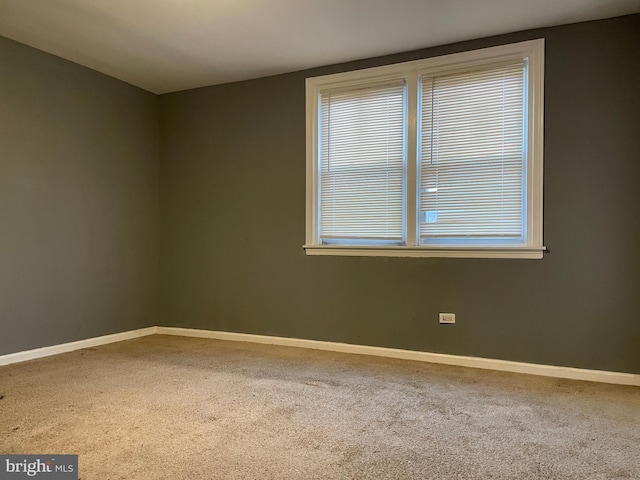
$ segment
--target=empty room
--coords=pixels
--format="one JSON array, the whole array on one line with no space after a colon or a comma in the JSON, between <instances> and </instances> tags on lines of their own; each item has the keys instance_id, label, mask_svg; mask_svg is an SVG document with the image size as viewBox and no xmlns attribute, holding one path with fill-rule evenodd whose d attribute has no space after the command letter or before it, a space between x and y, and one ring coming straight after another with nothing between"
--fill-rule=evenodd
<instances>
[{"instance_id":1,"label":"empty room","mask_svg":"<svg viewBox=\"0 0 640 480\"><path fill-rule=\"evenodd\" d=\"M181 0L0 0L0 478L103 479L640 479L640 0Z\"/></svg>"}]
</instances>

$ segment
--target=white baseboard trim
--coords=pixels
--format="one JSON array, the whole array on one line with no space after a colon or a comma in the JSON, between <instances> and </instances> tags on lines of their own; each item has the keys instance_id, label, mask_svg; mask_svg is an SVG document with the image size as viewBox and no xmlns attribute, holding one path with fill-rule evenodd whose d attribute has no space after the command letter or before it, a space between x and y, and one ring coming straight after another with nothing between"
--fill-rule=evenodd
<instances>
[{"instance_id":1,"label":"white baseboard trim","mask_svg":"<svg viewBox=\"0 0 640 480\"><path fill-rule=\"evenodd\" d=\"M559 378L623 385L640 386L640 375L634 374L536 364L493 359L416 351L331 342L228 332L191 329L172 327L157 327L156 333L161 334L204 338L297 347L346 353L376 356L418 361L466 367L503 371Z\"/></svg>"},{"instance_id":2,"label":"white baseboard trim","mask_svg":"<svg viewBox=\"0 0 640 480\"><path fill-rule=\"evenodd\" d=\"M246 342L305 348L345 353L375 356L467 367L552 377L623 385L640 386L640 375L620 372L613 372L517 362L484 358L435 353L332 342L229 332L157 326L140 329L20 352L0 356L0 366L31 360L101 345L157 334Z\"/></svg>"},{"instance_id":3,"label":"white baseboard trim","mask_svg":"<svg viewBox=\"0 0 640 480\"><path fill-rule=\"evenodd\" d=\"M24 351L0 356L0 366L41 358L82 349L141 337L157 333L157 327L153 326L136 330L96 337L78 341Z\"/></svg>"}]
</instances>

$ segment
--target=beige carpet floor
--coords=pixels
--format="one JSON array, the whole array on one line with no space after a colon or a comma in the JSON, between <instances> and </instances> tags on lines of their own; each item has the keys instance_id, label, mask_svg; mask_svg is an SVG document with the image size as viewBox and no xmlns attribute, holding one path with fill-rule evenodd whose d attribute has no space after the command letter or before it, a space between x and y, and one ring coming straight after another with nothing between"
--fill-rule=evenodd
<instances>
[{"instance_id":1,"label":"beige carpet floor","mask_svg":"<svg viewBox=\"0 0 640 480\"><path fill-rule=\"evenodd\" d=\"M640 479L640 388L616 386L283 347L157 335L0 368L0 453L79 453L80 479L590 479Z\"/></svg>"}]
</instances>

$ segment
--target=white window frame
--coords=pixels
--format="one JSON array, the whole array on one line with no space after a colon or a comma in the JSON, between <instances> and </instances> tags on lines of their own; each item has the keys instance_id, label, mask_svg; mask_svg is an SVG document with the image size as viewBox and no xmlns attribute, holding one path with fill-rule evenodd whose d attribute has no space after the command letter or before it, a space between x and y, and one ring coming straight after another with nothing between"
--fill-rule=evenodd
<instances>
[{"instance_id":1,"label":"white window frame","mask_svg":"<svg viewBox=\"0 0 640 480\"><path fill-rule=\"evenodd\" d=\"M541 259L545 250L543 243L543 128L544 88L544 39L534 40L414 61L311 78L306 78L306 158L307 162L306 183L306 241L304 247L307 255L414 257L512 258ZM419 80L421 76L459 72L474 69L481 66L525 59L527 63L527 151L525 179L526 200L524 204L525 218L525 238L521 245L420 245L418 235L417 191L419 183L417 149L418 129ZM404 80L407 88L407 146L405 211L406 219L405 246L325 245L320 243L318 227L319 137L319 100L321 91L338 88L351 87L369 83Z\"/></svg>"}]
</instances>

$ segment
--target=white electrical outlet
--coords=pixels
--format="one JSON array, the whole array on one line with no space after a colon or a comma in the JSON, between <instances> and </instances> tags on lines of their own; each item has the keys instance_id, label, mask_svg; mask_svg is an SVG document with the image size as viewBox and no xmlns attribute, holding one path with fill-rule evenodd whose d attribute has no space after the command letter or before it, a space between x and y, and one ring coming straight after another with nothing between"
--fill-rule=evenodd
<instances>
[{"instance_id":1,"label":"white electrical outlet","mask_svg":"<svg viewBox=\"0 0 640 480\"><path fill-rule=\"evenodd\" d=\"M455 322L455 314L453 313L439 313L439 322L442 324L454 324Z\"/></svg>"}]
</instances>

